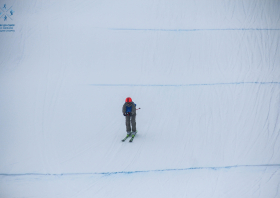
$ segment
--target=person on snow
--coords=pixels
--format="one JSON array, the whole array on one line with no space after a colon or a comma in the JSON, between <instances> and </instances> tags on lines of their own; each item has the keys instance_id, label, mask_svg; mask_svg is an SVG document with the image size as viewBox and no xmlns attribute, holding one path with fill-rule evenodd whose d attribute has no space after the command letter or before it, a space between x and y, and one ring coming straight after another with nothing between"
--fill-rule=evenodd
<instances>
[{"instance_id":1,"label":"person on snow","mask_svg":"<svg viewBox=\"0 0 280 198\"><path fill-rule=\"evenodd\" d=\"M126 118L126 127L127 135L130 136L130 135L135 136L136 132L136 105L132 100L130 97L127 97L123 106L122 111L123 114ZM132 133L131 130L131 124L132 126Z\"/></svg>"}]
</instances>

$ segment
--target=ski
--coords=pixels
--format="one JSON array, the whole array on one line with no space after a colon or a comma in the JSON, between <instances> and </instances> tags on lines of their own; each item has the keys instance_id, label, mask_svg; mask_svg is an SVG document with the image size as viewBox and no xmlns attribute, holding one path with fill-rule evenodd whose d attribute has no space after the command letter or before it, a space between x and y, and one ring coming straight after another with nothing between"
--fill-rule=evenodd
<instances>
[{"instance_id":1,"label":"ski","mask_svg":"<svg viewBox=\"0 0 280 198\"><path fill-rule=\"evenodd\" d=\"M136 132L133 136L132 134L132 137L131 134L127 135L122 141L123 142L127 139L130 137L130 135L131 137L129 141L130 142L132 142L137 132L136 130Z\"/></svg>"},{"instance_id":2,"label":"ski","mask_svg":"<svg viewBox=\"0 0 280 198\"><path fill-rule=\"evenodd\" d=\"M136 135L132 135L131 139L129 141L130 143L134 141L133 140L135 136Z\"/></svg>"},{"instance_id":3,"label":"ski","mask_svg":"<svg viewBox=\"0 0 280 198\"><path fill-rule=\"evenodd\" d=\"M128 139L129 136L130 138L130 135L128 135L121 141L123 142L127 139Z\"/></svg>"}]
</instances>

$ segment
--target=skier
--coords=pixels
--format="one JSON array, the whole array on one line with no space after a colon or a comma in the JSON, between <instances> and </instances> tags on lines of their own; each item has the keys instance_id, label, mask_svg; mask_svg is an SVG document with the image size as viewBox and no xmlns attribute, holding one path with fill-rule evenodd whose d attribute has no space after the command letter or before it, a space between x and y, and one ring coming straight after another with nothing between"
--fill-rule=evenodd
<instances>
[{"instance_id":1,"label":"skier","mask_svg":"<svg viewBox=\"0 0 280 198\"><path fill-rule=\"evenodd\" d=\"M127 136L128 138L131 134L134 139L134 137L137 131L136 130L136 105L132 100L130 97L127 97L123 106L122 111L123 114L126 118L126 126ZM132 133L131 130L131 124L132 126Z\"/></svg>"}]
</instances>

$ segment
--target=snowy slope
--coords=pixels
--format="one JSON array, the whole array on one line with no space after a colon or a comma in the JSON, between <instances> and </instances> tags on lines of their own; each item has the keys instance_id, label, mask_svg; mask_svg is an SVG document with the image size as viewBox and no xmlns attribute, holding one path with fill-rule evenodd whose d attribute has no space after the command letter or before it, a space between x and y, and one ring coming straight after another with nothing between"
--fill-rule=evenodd
<instances>
[{"instance_id":1,"label":"snowy slope","mask_svg":"<svg viewBox=\"0 0 280 198\"><path fill-rule=\"evenodd\" d=\"M213 1L153 0L131 1L126 0L108 1L6 1L0 0L0 5L12 6L15 12L12 20L6 22L1 18L0 24L15 23L15 32L0 32L0 197L175 197L280 197L280 107L280 2L276 0L257 0L239 1L227 0ZM133 143L121 142L126 133L124 119L121 110L124 101L129 95L141 110L137 111L137 128L139 132Z\"/></svg>"}]
</instances>

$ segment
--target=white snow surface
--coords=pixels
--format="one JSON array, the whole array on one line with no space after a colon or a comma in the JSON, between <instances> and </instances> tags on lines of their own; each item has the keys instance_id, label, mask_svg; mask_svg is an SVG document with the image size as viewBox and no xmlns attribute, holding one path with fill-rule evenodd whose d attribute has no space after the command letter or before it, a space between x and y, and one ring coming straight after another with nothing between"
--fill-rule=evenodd
<instances>
[{"instance_id":1,"label":"white snow surface","mask_svg":"<svg viewBox=\"0 0 280 198\"><path fill-rule=\"evenodd\" d=\"M0 17L0 24L15 24L13 32L0 32L0 198L48 198L52 197L137 198L182 198L280 198L280 10L280 0L149 0L133 1L125 0L61 0L57 1L45 0L8 1L0 0L0 6L12 6L14 13L13 18L5 21ZM126 134L125 119L121 112L125 99L128 95L142 109L137 111L137 134L133 143L120 141Z\"/></svg>"}]
</instances>

